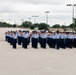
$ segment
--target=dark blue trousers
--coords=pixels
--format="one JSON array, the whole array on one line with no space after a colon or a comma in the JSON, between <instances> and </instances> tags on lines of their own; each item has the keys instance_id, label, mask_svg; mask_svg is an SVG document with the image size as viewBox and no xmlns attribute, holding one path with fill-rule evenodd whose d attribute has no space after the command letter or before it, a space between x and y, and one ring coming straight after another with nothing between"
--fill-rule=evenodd
<instances>
[{"instance_id":1,"label":"dark blue trousers","mask_svg":"<svg viewBox=\"0 0 76 75\"><path fill-rule=\"evenodd\" d=\"M32 38L32 47L34 48L38 48L38 38Z\"/></svg>"},{"instance_id":2,"label":"dark blue trousers","mask_svg":"<svg viewBox=\"0 0 76 75\"><path fill-rule=\"evenodd\" d=\"M42 48L46 48L46 38L42 38L41 42L41 46Z\"/></svg>"},{"instance_id":3,"label":"dark blue trousers","mask_svg":"<svg viewBox=\"0 0 76 75\"><path fill-rule=\"evenodd\" d=\"M73 42L73 47L76 48L76 39L74 39Z\"/></svg>"},{"instance_id":4,"label":"dark blue trousers","mask_svg":"<svg viewBox=\"0 0 76 75\"><path fill-rule=\"evenodd\" d=\"M59 49L60 47L60 39L56 39L56 49Z\"/></svg>"},{"instance_id":5,"label":"dark blue trousers","mask_svg":"<svg viewBox=\"0 0 76 75\"><path fill-rule=\"evenodd\" d=\"M18 45L21 45L21 36L18 36Z\"/></svg>"},{"instance_id":6,"label":"dark blue trousers","mask_svg":"<svg viewBox=\"0 0 76 75\"><path fill-rule=\"evenodd\" d=\"M55 48L56 44L56 39L52 39L52 48Z\"/></svg>"},{"instance_id":7,"label":"dark blue trousers","mask_svg":"<svg viewBox=\"0 0 76 75\"><path fill-rule=\"evenodd\" d=\"M68 43L70 49L71 48L73 47L73 40L72 39L68 39Z\"/></svg>"},{"instance_id":8,"label":"dark blue trousers","mask_svg":"<svg viewBox=\"0 0 76 75\"><path fill-rule=\"evenodd\" d=\"M15 50L16 48L17 39L12 39L12 45Z\"/></svg>"},{"instance_id":9,"label":"dark blue trousers","mask_svg":"<svg viewBox=\"0 0 76 75\"><path fill-rule=\"evenodd\" d=\"M24 48L27 48L28 44L28 38L24 38L24 42L23 40L24 44Z\"/></svg>"},{"instance_id":10,"label":"dark blue trousers","mask_svg":"<svg viewBox=\"0 0 76 75\"><path fill-rule=\"evenodd\" d=\"M48 38L47 40L47 44L48 44L50 48L53 48L53 39L52 38Z\"/></svg>"},{"instance_id":11,"label":"dark blue trousers","mask_svg":"<svg viewBox=\"0 0 76 75\"><path fill-rule=\"evenodd\" d=\"M65 49L66 45L66 39L61 39L60 42L60 47Z\"/></svg>"}]
</instances>

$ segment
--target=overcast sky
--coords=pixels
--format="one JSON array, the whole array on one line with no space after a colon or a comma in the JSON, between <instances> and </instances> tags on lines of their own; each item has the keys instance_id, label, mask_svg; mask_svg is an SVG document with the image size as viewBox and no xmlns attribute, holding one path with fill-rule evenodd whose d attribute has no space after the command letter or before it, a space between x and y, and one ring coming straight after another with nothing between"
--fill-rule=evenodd
<instances>
[{"instance_id":1,"label":"overcast sky","mask_svg":"<svg viewBox=\"0 0 76 75\"><path fill-rule=\"evenodd\" d=\"M36 19L36 21L37 23L44 22L46 23L46 16L45 11L49 11L50 13L48 15L48 22L50 25L57 24L62 24L60 25L64 24L68 25L69 24L72 22L72 5L71 7L67 6L66 5L66 4L71 3L73 4L76 3L76 0L0 0L0 21L5 21L7 22L20 24L22 22L21 19L28 20L32 21L34 24L34 17L31 16L38 16ZM75 6L75 12L74 10L75 14L74 14L76 17L76 8ZM30 19L27 18L32 18Z\"/></svg>"}]
</instances>

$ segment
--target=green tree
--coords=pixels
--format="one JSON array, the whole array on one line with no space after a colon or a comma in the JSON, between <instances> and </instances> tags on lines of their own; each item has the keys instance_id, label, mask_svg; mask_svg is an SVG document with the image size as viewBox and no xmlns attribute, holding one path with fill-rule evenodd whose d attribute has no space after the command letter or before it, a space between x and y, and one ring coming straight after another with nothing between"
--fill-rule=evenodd
<instances>
[{"instance_id":1,"label":"green tree","mask_svg":"<svg viewBox=\"0 0 76 75\"><path fill-rule=\"evenodd\" d=\"M61 28L64 29L67 27L64 25L62 25Z\"/></svg>"},{"instance_id":2,"label":"green tree","mask_svg":"<svg viewBox=\"0 0 76 75\"><path fill-rule=\"evenodd\" d=\"M11 27L12 25L8 23L4 22L0 22L0 27Z\"/></svg>"},{"instance_id":3,"label":"green tree","mask_svg":"<svg viewBox=\"0 0 76 75\"><path fill-rule=\"evenodd\" d=\"M69 28L73 28L73 23L69 25Z\"/></svg>"},{"instance_id":4,"label":"green tree","mask_svg":"<svg viewBox=\"0 0 76 75\"><path fill-rule=\"evenodd\" d=\"M62 27L58 24L56 24L51 27L53 28L60 28Z\"/></svg>"},{"instance_id":5,"label":"green tree","mask_svg":"<svg viewBox=\"0 0 76 75\"><path fill-rule=\"evenodd\" d=\"M15 24L13 25L11 26L15 28L18 26Z\"/></svg>"},{"instance_id":6,"label":"green tree","mask_svg":"<svg viewBox=\"0 0 76 75\"><path fill-rule=\"evenodd\" d=\"M2 22L0 22L0 27L2 27Z\"/></svg>"},{"instance_id":7,"label":"green tree","mask_svg":"<svg viewBox=\"0 0 76 75\"><path fill-rule=\"evenodd\" d=\"M36 27L33 25L31 25L30 29L34 29Z\"/></svg>"},{"instance_id":8,"label":"green tree","mask_svg":"<svg viewBox=\"0 0 76 75\"><path fill-rule=\"evenodd\" d=\"M24 21L26 22L23 22L21 26L26 28L30 28L32 24L32 22L28 21Z\"/></svg>"},{"instance_id":9,"label":"green tree","mask_svg":"<svg viewBox=\"0 0 76 75\"><path fill-rule=\"evenodd\" d=\"M32 25L36 28L37 26L38 28L38 25L40 24L36 23Z\"/></svg>"},{"instance_id":10,"label":"green tree","mask_svg":"<svg viewBox=\"0 0 76 75\"><path fill-rule=\"evenodd\" d=\"M41 30L43 29L48 30L49 26L49 25L44 23L40 23L38 26L38 29Z\"/></svg>"},{"instance_id":11,"label":"green tree","mask_svg":"<svg viewBox=\"0 0 76 75\"><path fill-rule=\"evenodd\" d=\"M76 32L76 18L74 18L74 29Z\"/></svg>"}]
</instances>

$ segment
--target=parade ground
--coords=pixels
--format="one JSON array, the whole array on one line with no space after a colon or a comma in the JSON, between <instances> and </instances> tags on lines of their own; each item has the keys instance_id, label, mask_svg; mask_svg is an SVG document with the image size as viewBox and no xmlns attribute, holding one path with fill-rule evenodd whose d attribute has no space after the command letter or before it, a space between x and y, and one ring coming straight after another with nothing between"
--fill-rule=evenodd
<instances>
[{"instance_id":1,"label":"parade ground","mask_svg":"<svg viewBox=\"0 0 76 75\"><path fill-rule=\"evenodd\" d=\"M6 41L5 43L5 38L4 33L9 30L20 30L17 28L0 28L0 75L76 75L76 50L75 48L71 49L67 48L68 49L60 49L58 50L49 48L48 45L46 49L41 49L43 48L38 47L38 49L35 49L31 48L31 43L28 47L28 49L23 49L22 47L17 45L17 49L13 49L12 46L10 46Z\"/></svg>"}]
</instances>

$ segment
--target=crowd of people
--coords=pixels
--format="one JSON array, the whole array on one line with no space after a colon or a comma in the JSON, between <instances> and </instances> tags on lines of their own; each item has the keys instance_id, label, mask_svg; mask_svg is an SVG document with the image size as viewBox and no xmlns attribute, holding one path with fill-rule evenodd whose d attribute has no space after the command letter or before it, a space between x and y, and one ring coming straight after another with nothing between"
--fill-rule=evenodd
<instances>
[{"instance_id":1,"label":"crowd of people","mask_svg":"<svg viewBox=\"0 0 76 75\"><path fill-rule=\"evenodd\" d=\"M65 49L66 48L76 48L76 33L74 32L59 32L59 30L55 31L57 32L48 31L42 30L44 31L34 31L30 32L25 30L26 31L22 31L20 30L18 31L9 31L5 32L5 39L9 44L10 42L10 46L11 44L13 48L16 49L17 48L17 44L20 45L22 45L22 49L23 48L27 49L29 44L31 44L31 47L37 49L38 49L38 45L40 44L40 47L46 49L46 45L48 45L50 49L51 48L60 49L61 48Z\"/></svg>"}]
</instances>

